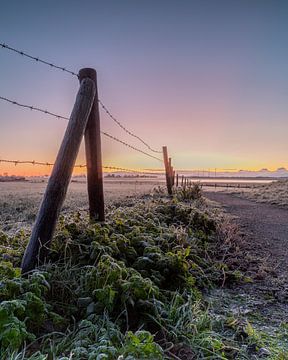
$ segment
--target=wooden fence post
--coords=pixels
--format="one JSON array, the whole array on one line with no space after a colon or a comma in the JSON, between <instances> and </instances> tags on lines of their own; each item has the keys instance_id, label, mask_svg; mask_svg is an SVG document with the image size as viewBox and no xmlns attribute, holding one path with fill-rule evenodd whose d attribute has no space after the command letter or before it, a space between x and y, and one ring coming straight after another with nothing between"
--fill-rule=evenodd
<instances>
[{"instance_id":1,"label":"wooden fence post","mask_svg":"<svg viewBox=\"0 0 288 360\"><path fill-rule=\"evenodd\" d=\"M181 185L183 188L184 184L184 175L182 175L181 181Z\"/></svg>"},{"instance_id":2,"label":"wooden fence post","mask_svg":"<svg viewBox=\"0 0 288 360\"><path fill-rule=\"evenodd\" d=\"M163 156L165 168L166 178L166 183L169 196L170 195L172 195L172 188L170 172L167 147L165 146L163 146Z\"/></svg>"},{"instance_id":3,"label":"wooden fence post","mask_svg":"<svg viewBox=\"0 0 288 360\"><path fill-rule=\"evenodd\" d=\"M97 75L95 69L88 68L84 68L79 71L79 81L85 78L89 78L94 81L96 90L94 101L87 124L85 132L85 147L87 170L87 181L89 204L89 211L90 219L94 221L105 221L104 202L103 180L102 165L101 142L99 106L97 84Z\"/></svg>"},{"instance_id":4,"label":"wooden fence post","mask_svg":"<svg viewBox=\"0 0 288 360\"><path fill-rule=\"evenodd\" d=\"M176 177L176 186L178 189L179 181L179 175L177 172Z\"/></svg>"},{"instance_id":5,"label":"wooden fence post","mask_svg":"<svg viewBox=\"0 0 288 360\"><path fill-rule=\"evenodd\" d=\"M89 79L84 79L81 83L69 122L50 177L47 186L33 229L30 240L25 251L22 263L22 272L26 273L34 268L37 263L41 263L44 259L49 247L55 228L57 219L64 201L68 186L70 181L77 156L95 96L95 83Z\"/></svg>"}]
</instances>

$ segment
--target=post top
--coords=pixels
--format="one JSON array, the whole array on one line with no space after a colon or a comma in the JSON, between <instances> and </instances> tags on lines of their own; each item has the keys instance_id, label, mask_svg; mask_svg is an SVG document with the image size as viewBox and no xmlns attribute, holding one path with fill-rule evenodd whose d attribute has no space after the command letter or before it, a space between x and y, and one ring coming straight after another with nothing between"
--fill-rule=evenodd
<instances>
[{"instance_id":1,"label":"post top","mask_svg":"<svg viewBox=\"0 0 288 360\"><path fill-rule=\"evenodd\" d=\"M84 79L85 78L89 78L95 81L96 81L97 74L95 69L91 68L82 68L81 70L80 68L79 75L79 79L80 81Z\"/></svg>"}]
</instances>

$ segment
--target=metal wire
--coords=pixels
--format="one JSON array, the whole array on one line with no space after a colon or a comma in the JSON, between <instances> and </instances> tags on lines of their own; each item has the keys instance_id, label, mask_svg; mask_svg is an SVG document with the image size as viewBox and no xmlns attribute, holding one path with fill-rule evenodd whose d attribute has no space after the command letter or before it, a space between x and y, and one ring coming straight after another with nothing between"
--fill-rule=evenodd
<instances>
[{"instance_id":1,"label":"metal wire","mask_svg":"<svg viewBox=\"0 0 288 360\"><path fill-rule=\"evenodd\" d=\"M49 66L53 68L59 69L63 71L79 78L79 76L74 72L63 67L56 65L45 60L43 60L37 57L35 57L27 53L11 47L4 43L0 43L0 46L4 49L6 49L14 52L28 58L44 64ZM157 153L162 153L162 151L153 149L153 148L149 146L149 144L142 139L142 138L128 130L124 125L122 125L120 121L115 118L99 98L98 101L100 105L110 118L123 130L128 134L133 137L137 139L142 143L151 151ZM25 107L27 106L21 105L19 105ZM54 115L52 114L50 113L50 115Z\"/></svg>"},{"instance_id":2,"label":"metal wire","mask_svg":"<svg viewBox=\"0 0 288 360\"><path fill-rule=\"evenodd\" d=\"M109 134L105 132L101 131L101 133L107 137L108 137L113 140L122 144L138 152L150 157L159 161L160 161L162 164L163 160L143 151L142 150L135 147L117 138L116 137Z\"/></svg>"},{"instance_id":3,"label":"metal wire","mask_svg":"<svg viewBox=\"0 0 288 360\"><path fill-rule=\"evenodd\" d=\"M5 49L12 51L30 59L34 60L37 62L50 66L51 68L55 68L61 70L74 76L78 77L78 75L74 72L64 67L59 66L47 61L43 60L38 57L35 57L24 52L11 47L4 43L0 43L0 46Z\"/></svg>"},{"instance_id":4,"label":"metal wire","mask_svg":"<svg viewBox=\"0 0 288 360\"><path fill-rule=\"evenodd\" d=\"M21 104L13 100L0 96L0 99L20 107L25 108L43 113L55 117L59 119L69 120L69 118L65 117L37 107L29 105ZM149 157L157 160L161 162L162 163L163 162L161 159L154 156L148 153L129 144L119 139L114 136L109 134L106 132L101 131L101 133L107 137L132 149Z\"/></svg>"},{"instance_id":5,"label":"metal wire","mask_svg":"<svg viewBox=\"0 0 288 360\"><path fill-rule=\"evenodd\" d=\"M24 160L26 161L16 160L0 159L0 164L3 163L10 163L15 165L16 166L19 164L29 164L34 165L49 166L53 166L54 164L55 163L44 162L40 162L33 160ZM149 174L158 175L158 173L148 172L147 172L143 170L138 170L120 167L106 165L101 167L104 169L115 170L124 172L135 173ZM84 168L88 166L85 164L77 164L73 166L75 167L73 168Z\"/></svg>"},{"instance_id":6,"label":"metal wire","mask_svg":"<svg viewBox=\"0 0 288 360\"><path fill-rule=\"evenodd\" d=\"M69 118L61 116L46 110L44 110L40 108L33 106L29 105L21 104L13 100L11 100L5 97L0 96L0 99L10 103L14 105L36 111L46 114L50 115L59 119L62 119L69 120Z\"/></svg>"},{"instance_id":7,"label":"metal wire","mask_svg":"<svg viewBox=\"0 0 288 360\"><path fill-rule=\"evenodd\" d=\"M122 129L128 134L133 137L137 139L142 143L151 151L157 153L162 153L162 151L158 150L156 150L151 147L141 138L130 131L120 123L120 121L116 119L106 107L100 99L98 101L100 105L109 117Z\"/></svg>"}]
</instances>

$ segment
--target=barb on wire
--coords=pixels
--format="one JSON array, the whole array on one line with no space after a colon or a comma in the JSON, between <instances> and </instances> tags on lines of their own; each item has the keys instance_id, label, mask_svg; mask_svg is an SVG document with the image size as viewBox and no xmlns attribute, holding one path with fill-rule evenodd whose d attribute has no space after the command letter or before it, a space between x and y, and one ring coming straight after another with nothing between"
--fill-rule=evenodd
<instances>
[{"instance_id":1,"label":"barb on wire","mask_svg":"<svg viewBox=\"0 0 288 360\"><path fill-rule=\"evenodd\" d=\"M10 163L15 165L15 166L19 164L27 164L45 166L53 166L54 164L55 163L44 162L40 162L33 160L26 160L22 161L20 160L16 160L0 159L0 164L3 163ZM101 167L104 169L121 171L123 172L147 174L153 174L158 175L158 173L148 172L147 172L143 170L138 170L120 167L114 166L110 166L106 165ZM73 166L75 167L73 168L84 168L88 165L84 164L77 164Z\"/></svg>"},{"instance_id":2,"label":"barb on wire","mask_svg":"<svg viewBox=\"0 0 288 360\"><path fill-rule=\"evenodd\" d=\"M14 105L43 113L55 117L59 119L69 120L69 118L65 117L37 107L28 105L21 104L17 102L4 97L0 96L0 99L10 103ZM161 162L162 163L163 162L161 159L154 156L146 152L131 145L130 145L123 141L105 132L101 131L101 133L107 137L124 145L138 152L155 159Z\"/></svg>"},{"instance_id":3,"label":"barb on wire","mask_svg":"<svg viewBox=\"0 0 288 360\"><path fill-rule=\"evenodd\" d=\"M74 72L64 67L59 66L47 61L43 60L38 57L35 57L24 52L11 47L4 43L0 43L0 46L4 49L6 49L14 52L18 54L28 58L36 61L37 62L50 66L51 68L55 68L61 70L74 76L78 77L78 75Z\"/></svg>"},{"instance_id":4,"label":"barb on wire","mask_svg":"<svg viewBox=\"0 0 288 360\"><path fill-rule=\"evenodd\" d=\"M162 163L163 162L162 159L161 159L150 154L127 143L105 132L101 131L102 134L109 138L114 140L115 141L120 143L134 150L143 154L159 161Z\"/></svg>"},{"instance_id":5,"label":"barb on wire","mask_svg":"<svg viewBox=\"0 0 288 360\"><path fill-rule=\"evenodd\" d=\"M156 150L149 146L150 145L141 138L130 131L120 123L120 121L115 118L103 103L100 99L98 101L100 105L109 117L123 130L128 134L133 137L137 139L142 143L151 151L157 153L162 153L162 151Z\"/></svg>"}]
</instances>

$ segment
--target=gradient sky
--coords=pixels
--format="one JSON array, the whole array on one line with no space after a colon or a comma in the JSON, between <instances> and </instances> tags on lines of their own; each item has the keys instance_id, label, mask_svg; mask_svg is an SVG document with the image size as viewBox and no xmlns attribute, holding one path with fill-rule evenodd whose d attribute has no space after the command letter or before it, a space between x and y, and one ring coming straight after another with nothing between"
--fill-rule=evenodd
<instances>
[{"instance_id":1,"label":"gradient sky","mask_svg":"<svg viewBox=\"0 0 288 360\"><path fill-rule=\"evenodd\" d=\"M144 138L152 146L158 148L167 144L176 168L223 168L250 169L287 167L288 103L288 1L266 0L170 0L58 1L2 1L0 16L0 41L39 57L77 71L84 66L97 69L99 97L114 115L127 127ZM19 102L38 106L66 116L70 114L79 85L76 78L21 57L6 50L0 49L0 96L11 98ZM54 161L66 127L66 122L31 111L21 109L0 101L0 158L45 161ZM103 137L103 164L137 168L159 168L158 162L129 150ZM102 129L145 150L139 142L133 140L112 122L105 114L101 113ZM0 172L31 174L48 173L48 169L0 164ZM82 148L77 162L85 162Z\"/></svg>"}]
</instances>

